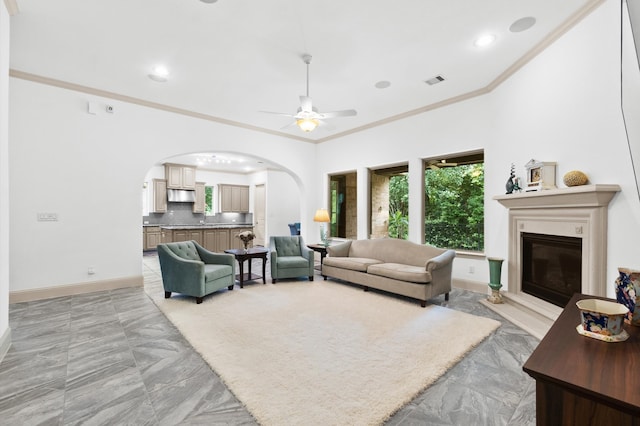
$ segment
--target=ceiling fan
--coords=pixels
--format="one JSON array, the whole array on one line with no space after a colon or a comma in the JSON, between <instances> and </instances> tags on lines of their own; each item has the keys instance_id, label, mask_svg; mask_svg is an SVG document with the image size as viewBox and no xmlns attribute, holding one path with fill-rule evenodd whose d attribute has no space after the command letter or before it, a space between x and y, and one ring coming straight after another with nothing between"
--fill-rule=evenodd
<instances>
[{"instance_id":1,"label":"ceiling fan","mask_svg":"<svg viewBox=\"0 0 640 426\"><path fill-rule=\"evenodd\" d=\"M311 132L319 125L326 125L323 120L338 117L356 116L357 112L353 109L320 113L312 104L312 100L309 94L309 67L312 57L311 55L305 54L302 58L307 67L306 90L306 96L300 96L300 106L297 110L296 114L292 114L264 111L261 112L285 116L294 118L295 121L283 128L285 128L296 125L305 132Z\"/></svg>"},{"instance_id":2,"label":"ceiling fan","mask_svg":"<svg viewBox=\"0 0 640 426\"><path fill-rule=\"evenodd\" d=\"M458 165L457 163L449 162L447 162L445 158L441 160L431 160L427 162L427 167L428 167L433 170L438 170L444 167L454 167Z\"/></svg>"}]
</instances>

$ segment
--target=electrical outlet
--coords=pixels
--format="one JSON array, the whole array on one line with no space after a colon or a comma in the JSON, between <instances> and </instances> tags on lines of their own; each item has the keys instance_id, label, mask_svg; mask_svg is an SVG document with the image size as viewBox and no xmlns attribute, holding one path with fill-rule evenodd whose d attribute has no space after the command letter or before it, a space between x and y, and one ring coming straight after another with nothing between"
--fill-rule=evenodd
<instances>
[{"instance_id":1,"label":"electrical outlet","mask_svg":"<svg viewBox=\"0 0 640 426\"><path fill-rule=\"evenodd\" d=\"M95 268L93 266L89 266L87 271L88 275L92 275L95 274Z\"/></svg>"},{"instance_id":2,"label":"electrical outlet","mask_svg":"<svg viewBox=\"0 0 640 426\"><path fill-rule=\"evenodd\" d=\"M469 274L474 274L475 272L475 267L473 266L469 266L468 270Z\"/></svg>"}]
</instances>

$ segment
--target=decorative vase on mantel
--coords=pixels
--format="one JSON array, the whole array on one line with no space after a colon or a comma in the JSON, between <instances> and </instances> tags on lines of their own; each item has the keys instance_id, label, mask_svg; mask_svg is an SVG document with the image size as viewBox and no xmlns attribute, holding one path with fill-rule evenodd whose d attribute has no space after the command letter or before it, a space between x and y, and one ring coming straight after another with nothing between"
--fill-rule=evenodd
<instances>
[{"instance_id":1,"label":"decorative vase on mantel","mask_svg":"<svg viewBox=\"0 0 640 426\"><path fill-rule=\"evenodd\" d=\"M500 304L504 302L500 293L500 290L502 286L501 281L501 270L504 259L498 258L488 257L487 259L489 263L490 280L489 284L488 284L491 290L491 294L488 298L488 301L495 304Z\"/></svg>"},{"instance_id":2,"label":"decorative vase on mantel","mask_svg":"<svg viewBox=\"0 0 640 426\"><path fill-rule=\"evenodd\" d=\"M640 326L640 298L640 270L635 270L628 268L619 267L618 269L619 275L615 282L615 289L617 301L625 306L629 309L625 322L635 326Z\"/></svg>"}]
</instances>

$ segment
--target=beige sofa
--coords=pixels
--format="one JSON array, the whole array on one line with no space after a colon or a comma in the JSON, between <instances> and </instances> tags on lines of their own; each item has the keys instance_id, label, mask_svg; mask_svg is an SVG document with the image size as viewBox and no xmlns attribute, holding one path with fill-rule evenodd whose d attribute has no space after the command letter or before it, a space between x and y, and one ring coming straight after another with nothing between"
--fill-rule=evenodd
<instances>
[{"instance_id":1,"label":"beige sofa","mask_svg":"<svg viewBox=\"0 0 640 426\"><path fill-rule=\"evenodd\" d=\"M449 299L452 277L452 265L456 251L438 248L428 245L421 245L404 240L386 239L354 240L327 247L328 255L323 261L322 274L325 280L329 277L363 285L366 292L370 287L420 300L422 308L426 306L426 301L441 294L445 294L445 300Z\"/></svg>"}]
</instances>

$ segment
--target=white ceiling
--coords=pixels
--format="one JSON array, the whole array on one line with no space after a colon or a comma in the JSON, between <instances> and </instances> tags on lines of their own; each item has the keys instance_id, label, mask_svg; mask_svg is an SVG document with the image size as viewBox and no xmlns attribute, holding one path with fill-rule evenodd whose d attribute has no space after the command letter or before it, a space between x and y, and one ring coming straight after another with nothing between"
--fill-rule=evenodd
<instances>
[{"instance_id":1,"label":"white ceiling","mask_svg":"<svg viewBox=\"0 0 640 426\"><path fill-rule=\"evenodd\" d=\"M211 5L197 0L17 0L19 12L11 21L11 69L15 76L30 74L181 109L269 131L317 142L378 122L490 86L541 44L553 39L572 21L602 0L396 0L392 1L370 0L219 0ZM330 119L331 129L321 127L307 135L294 126L281 130L291 119L258 112L265 110L294 114L305 91L306 66L301 58L306 52L313 56L310 72L310 95L320 112L356 108L358 116ZM160 84L147 77L155 64L163 64L171 71L167 82ZM525 32L510 32L509 26L522 17L535 17L536 24ZM474 39L486 32L496 35L495 44L482 49L474 46ZM432 87L423 81L441 74L446 80ZM390 88L376 89L375 83L389 80Z\"/></svg>"}]
</instances>

